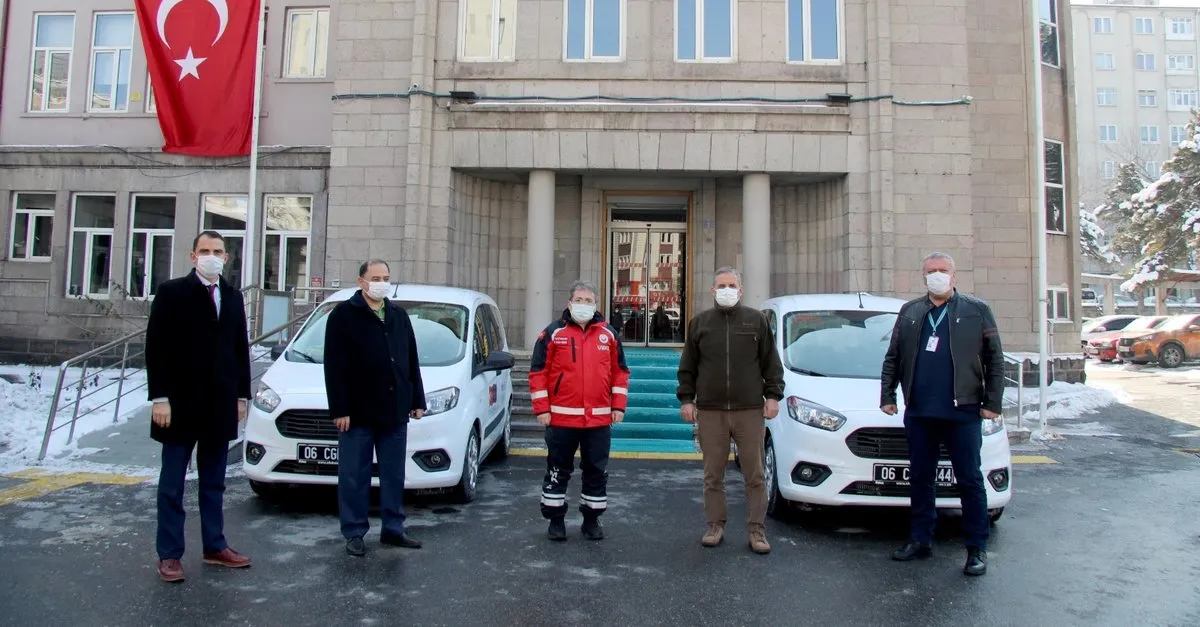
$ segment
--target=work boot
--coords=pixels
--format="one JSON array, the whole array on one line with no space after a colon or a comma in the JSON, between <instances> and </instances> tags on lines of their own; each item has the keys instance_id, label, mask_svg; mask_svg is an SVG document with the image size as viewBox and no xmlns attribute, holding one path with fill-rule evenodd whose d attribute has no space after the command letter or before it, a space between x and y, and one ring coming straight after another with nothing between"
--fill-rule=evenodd
<instances>
[{"instance_id":1,"label":"work boot","mask_svg":"<svg viewBox=\"0 0 1200 627\"><path fill-rule=\"evenodd\" d=\"M362 537L355 537L347 540L346 545L346 552L350 555L358 557L362 557L366 555L366 550L364 541Z\"/></svg>"},{"instance_id":2,"label":"work boot","mask_svg":"<svg viewBox=\"0 0 1200 627\"><path fill-rule=\"evenodd\" d=\"M965 575L972 576L981 576L986 574L987 568L987 554L985 550L974 547L968 547L967 552L968 554L966 563L963 571Z\"/></svg>"},{"instance_id":3,"label":"work boot","mask_svg":"<svg viewBox=\"0 0 1200 627\"><path fill-rule=\"evenodd\" d=\"M892 554L892 559L898 561L911 561L915 559L924 559L932 556L932 549L930 543L910 541Z\"/></svg>"},{"instance_id":4,"label":"work boot","mask_svg":"<svg viewBox=\"0 0 1200 627\"><path fill-rule=\"evenodd\" d=\"M172 583L183 581L185 577L183 568L179 559L165 559L158 562L158 570L160 577L163 581Z\"/></svg>"},{"instance_id":5,"label":"work boot","mask_svg":"<svg viewBox=\"0 0 1200 627\"><path fill-rule=\"evenodd\" d=\"M558 542L566 541L567 538L564 518L553 518L550 521L547 533L550 540Z\"/></svg>"},{"instance_id":6,"label":"work boot","mask_svg":"<svg viewBox=\"0 0 1200 627\"><path fill-rule=\"evenodd\" d=\"M722 525L715 523L710 523L702 539L702 545L706 547L715 547L722 543L724 530Z\"/></svg>"},{"instance_id":7,"label":"work boot","mask_svg":"<svg viewBox=\"0 0 1200 627\"><path fill-rule=\"evenodd\" d=\"M584 521L581 527L581 531L583 535L587 540L598 541L604 538L603 528L598 521L598 517L590 516L585 516Z\"/></svg>"},{"instance_id":8,"label":"work boot","mask_svg":"<svg viewBox=\"0 0 1200 627\"><path fill-rule=\"evenodd\" d=\"M749 542L751 550L758 554L766 554L770 552L771 548L765 536L765 531L758 529L749 532Z\"/></svg>"}]
</instances>

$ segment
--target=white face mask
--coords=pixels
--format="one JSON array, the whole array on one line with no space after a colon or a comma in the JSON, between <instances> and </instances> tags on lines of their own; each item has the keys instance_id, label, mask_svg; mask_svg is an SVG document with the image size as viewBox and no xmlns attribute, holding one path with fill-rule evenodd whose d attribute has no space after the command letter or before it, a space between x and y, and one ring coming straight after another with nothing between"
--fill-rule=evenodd
<instances>
[{"instance_id":1,"label":"white face mask","mask_svg":"<svg viewBox=\"0 0 1200 627\"><path fill-rule=\"evenodd\" d=\"M938 271L926 275L926 281L928 289L930 293L939 296L943 295L949 292L951 288L951 278L949 274L944 272Z\"/></svg>"},{"instance_id":2,"label":"white face mask","mask_svg":"<svg viewBox=\"0 0 1200 627\"><path fill-rule=\"evenodd\" d=\"M199 274L208 280L213 281L217 279L223 270L224 265L224 261L220 258L214 255L202 255L197 257L196 268Z\"/></svg>"},{"instance_id":3,"label":"white face mask","mask_svg":"<svg viewBox=\"0 0 1200 627\"><path fill-rule=\"evenodd\" d=\"M592 304L574 303L570 303L570 312L574 321L581 325L583 325L592 320L595 314L596 306Z\"/></svg>"},{"instance_id":4,"label":"white face mask","mask_svg":"<svg viewBox=\"0 0 1200 627\"><path fill-rule=\"evenodd\" d=\"M738 288L720 288L716 290L715 299L717 304L722 307L732 307L739 302Z\"/></svg>"},{"instance_id":5,"label":"white face mask","mask_svg":"<svg viewBox=\"0 0 1200 627\"><path fill-rule=\"evenodd\" d=\"M380 301L385 299L391 290L391 283L379 281L380 282L369 282L366 294L372 299L376 301Z\"/></svg>"}]
</instances>

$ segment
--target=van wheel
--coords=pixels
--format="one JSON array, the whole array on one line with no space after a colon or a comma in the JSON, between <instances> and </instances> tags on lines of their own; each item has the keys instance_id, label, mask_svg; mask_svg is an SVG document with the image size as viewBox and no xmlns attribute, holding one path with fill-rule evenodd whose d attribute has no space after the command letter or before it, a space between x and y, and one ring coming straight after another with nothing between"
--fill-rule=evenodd
<instances>
[{"instance_id":1,"label":"van wheel","mask_svg":"<svg viewBox=\"0 0 1200 627\"><path fill-rule=\"evenodd\" d=\"M277 497L279 493L278 486L271 484L253 480L248 480L252 491L259 497L266 500L269 500Z\"/></svg>"},{"instance_id":2,"label":"van wheel","mask_svg":"<svg viewBox=\"0 0 1200 627\"><path fill-rule=\"evenodd\" d=\"M455 490L456 501L463 504L472 502L476 498L480 459L480 441L477 431L472 427L464 454L464 464L460 481Z\"/></svg>"},{"instance_id":3,"label":"van wheel","mask_svg":"<svg viewBox=\"0 0 1200 627\"><path fill-rule=\"evenodd\" d=\"M994 525L1002 516L1004 512L1004 508L1002 506L1001 508L993 509L988 511L988 515L989 523Z\"/></svg>"},{"instance_id":4,"label":"van wheel","mask_svg":"<svg viewBox=\"0 0 1200 627\"><path fill-rule=\"evenodd\" d=\"M491 455L492 460L500 460L505 459L510 455L512 440L512 402L510 397L504 420L503 434L501 441L494 445Z\"/></svg>"},{"instance_id":5,"label":"van wheel","mask_svg":"<svg viewBox=\"0 0 1200 627\"><path fill-rule=\"evenodd\" d=\"M769 438L765 444L763 461L764 469L764 486L767 493L766 513L773 516L782 511L783 500L778 489L776 458L773 443Z\"/></svg>"}]
</instances>

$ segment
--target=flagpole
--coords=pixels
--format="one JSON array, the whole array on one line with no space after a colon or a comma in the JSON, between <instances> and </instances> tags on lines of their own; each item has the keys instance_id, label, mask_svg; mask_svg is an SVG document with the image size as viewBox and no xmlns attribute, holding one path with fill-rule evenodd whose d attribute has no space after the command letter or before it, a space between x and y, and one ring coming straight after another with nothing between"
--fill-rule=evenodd
<instances>
[{"instance_id":1,"label":"flagpole","mask_svg":"<svg viewBox=\"0 0 1200 627\"><path fill-rule=\"evenodd\" d=\"M258 275L254 272L256 251L259 233L257 215L257 183L260 123L262 100L262 79L264 59L265 35L265 22L267 0L260 0L254 80L254 89L249 174L248 196L246 222L246 235L243 244L242 288L256 284Z\"/></svg>"},{"instance_id":2,"label":"flagpole","mask_svg":"<svg viewBox=\"0 0 1200 627\"><path fill-rule=\"evenodd\" d=\"M1038 191L1034 199L1037 204L1038 222L1033 230L1036 243L1038 299L1037 297L1039 402L1038 417L1038 428L1045 434L1046 426L1047 396L1050 349L1047 336L1049 324L1047 236L1045 231L1047 218L1045 176L1045 149L1044 118L1040 6L1039 0L1030 0L1026 6L1031 12L1032 33L1033 99L1032 131L1037 143L1034 150L1035 164L1034 174Z\"/></svg>"}]
</instances>

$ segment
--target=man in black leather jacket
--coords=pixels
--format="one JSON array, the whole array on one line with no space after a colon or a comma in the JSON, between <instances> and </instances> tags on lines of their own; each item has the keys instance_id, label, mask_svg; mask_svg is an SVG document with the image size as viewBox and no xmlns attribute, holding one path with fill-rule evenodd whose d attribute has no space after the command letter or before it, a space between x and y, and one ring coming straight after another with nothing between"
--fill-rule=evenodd
<instances>
[{"instance_id":1,"label":"man in black leather jacket","mask_svg":"<svg viewBox=\"0 0 1200 627\"><path fill-rule=\"evenodd\" d=\"M881 409L890 416L897 413L896 385L903 387L905 406L904 423L909 447L911 516L910 540L892 556L900 561L929 557L937 515L935 504L935 476L941 444L949 452L960 493L968 555L964 573L970 575L986 574L986 545L989 533L985 484L980 467L982 437L980 420L1000 417L1004 382L1004 357L994 316L986 303L956 291L954 259L943 253L933 253L923 261L923 272L929 294L905 304L900 311L882 367L881 388Z\"/></svg>"}]
</instances>

